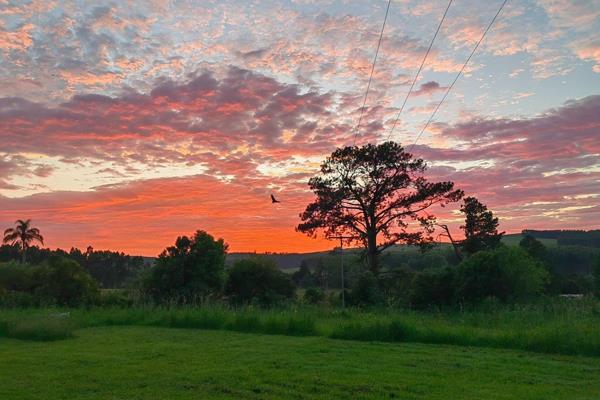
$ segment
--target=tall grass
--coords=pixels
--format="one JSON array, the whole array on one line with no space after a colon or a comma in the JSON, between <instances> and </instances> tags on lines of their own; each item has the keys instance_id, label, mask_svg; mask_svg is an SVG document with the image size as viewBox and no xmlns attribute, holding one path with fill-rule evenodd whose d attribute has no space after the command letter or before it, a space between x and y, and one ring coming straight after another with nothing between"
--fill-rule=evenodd
<instances>
[{"instance_id":1,"label":"tall grass","mask_svg":"<svg viewBox=\"0 0 600 400\"><path fill-rule=\"evenodd\" d=\"M3 318L0 315L0 336L18 339L38 341L51 341L65 339L72 337L75 326L69 319L61 316L45 315L28 315L21 318Z\"/></svg>"},{"instance_id":2,"label":"tall grass","mask_svg":"<svg viewBox=\"0 0 600 400\"><path fill-rule=\"evenodd\" d=\"M100 308L71 310L70 318L72 324L79 328L101 326L128 325L199 329L224 330L253 333L299 336L320 336L338 339L368 341L401 342L412 342L515 349L560 354L600 356L600 302L594 299L574 300L547 299L539 303L526 305L504 305L493 302L484 303L476 308L430 312L390 309L375 310L341 309L321 307L289 307L281 309L266 310L251 308L232 309L222 305L164 307L144 306L129 308ZM0 311L0 322L3 314L12 315L13 320L37 314L40 310L15 310ZM24 338L36 336L24 334Z\"/></svg>"}]
</instances>

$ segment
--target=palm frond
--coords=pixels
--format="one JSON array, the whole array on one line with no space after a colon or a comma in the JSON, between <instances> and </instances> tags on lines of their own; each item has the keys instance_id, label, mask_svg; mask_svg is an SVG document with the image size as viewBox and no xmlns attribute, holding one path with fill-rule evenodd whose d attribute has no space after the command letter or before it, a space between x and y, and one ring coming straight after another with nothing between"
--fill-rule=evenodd
<instances>
[{"instance_id":1,"label":"palm frond","mask_svg":"<svg viewBox=\"0 0 600 400\"><path fill-rule=\"evenodd\" d=\"M30 233L29 237L33 240L37 240L38 241L43 245L43 236L38 233Z\"/></svg>"},{"instance_id":2,"label":"palm frond","mask_svg":"<svg viewBox=\"0 0 600 400\"><path fill-rule=\"evenodd\" d=\"M18 232L13 232L6 235L5 235L3 239L3 243L7 244L10 243L14 243L19 237L19 236Z\"/></svg>"}]
</instances>

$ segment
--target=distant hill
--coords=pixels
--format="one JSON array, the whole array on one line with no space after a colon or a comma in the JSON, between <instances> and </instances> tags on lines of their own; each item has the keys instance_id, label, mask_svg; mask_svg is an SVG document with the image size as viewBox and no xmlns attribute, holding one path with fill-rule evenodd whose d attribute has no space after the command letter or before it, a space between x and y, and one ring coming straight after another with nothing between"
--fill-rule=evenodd
<instances>
[{"instance_id":1,"label":"distant hill","mask_svg":"<svg viewBox=\"0 0 600 400\"><path fill-rule=\"evenodd\" d=\"M299 253L228 253L226 260L227 265L231 265L236 262L236 261L254 256L259 256L274 260L280 270L281 269L286 270L298 268L303 260L325 257L331 252L329 251L325 251L321 252Z\"/></svg>"},{"instance_id":2,"label":"distant hill","mask_svg":"<svg viewBox=\"0 0 600 400\"><path fill-rule=\"evenodd\" d=\"M517 246L521 240L525 237L525 234L521 233L515 234L505 234L502 238L502 243L512 246ZM536 237L536 239L543 243L547 247L557 246L558 244L556 239L552 238Z\"/></svg>"},{"instance_id":3,"label":"distant hill","mask_svg":"<svg viewBox=\"0 0 600 400\"><path fill-rule=\"evenodd\" d=\"M555 231L525 230L521 233L503 235L502 243L516 247L526 234L532 235L547 247L552 248L559 246L568 246L577 245L587 247L600 247L600 244L595 245L594 239L600 231L577 231L561 230ZM334 253L330 250L328 251L301 253L228 253L226 264L231 265L238 260L258 255L274 260L278 268L291 272L298 268L303 261L313 268L318 262L330 263L339 262L339 253ZM402 262L406 255L419 252L418 248L403 245L392 247L385 252L384 259L391 264ZM348 263L357 262L360 249L349 249L344 251ZM450 249L450 243L442 243L435 246L439 250Z\"/></svg>"},{"instance_id":4,"label":"distant hill","mask_svg":"<svg viewBox=\"0 0 600 400\"><path fill-rule=\"evenodd\" d=\"M581 230L523 230L522 235L530 235L539 240L542 239L551 239L555 240L557 244L566 246L573 245L600 248L600 230L587 230L589 231Z\"/></svg>"}]
</instances>

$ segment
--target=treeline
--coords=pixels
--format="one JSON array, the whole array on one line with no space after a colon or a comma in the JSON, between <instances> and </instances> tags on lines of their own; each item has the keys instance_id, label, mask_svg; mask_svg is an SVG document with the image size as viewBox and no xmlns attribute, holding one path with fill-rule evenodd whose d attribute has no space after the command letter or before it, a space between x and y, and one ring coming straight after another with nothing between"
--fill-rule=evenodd
<instances>
[{"instance_id":1,"label":"treeline","mask_svg":"<svg viewBox=\"0 0 600 400\"><path fill-rule=\"evenodd\" d=\"M523 230L523 235L529 235L539 239L555 239L558 245L564 246L575 245L579 246L600 247L600 230L591 230L587 231L583 230Z\"/></svg>"},{"instance_id":2,"label":"treeline","mask_svg":"<svg viewBox=\"0 0 600 400\"><path fill-rule=\"evenodd\" d=\"M359 307L397 307L421 309L460 306L480 303L491 300L504 303L527 302L543 296L554 296L570 288L562 286L569 281L552 271L552 256L541 242L530 236L525 237L518 246L507 246L500 243L468 255L458 262L447 249L425 250L424 255L430 255L429 262L420 269L409 269L406 265L383 269L377 274L361 266L357 259L349 258L343 284L338 263L318 263L312 266L304 262L293 275L281 272L272 261L264 257L253 257L236 261L230 268L225 265L227 246L222 239L216 239L204 231L198 231L192 237L182 236L161 253L154 265L129 271L136 276L130 280L126 290L100 292L99 283L84 266L96 251L82 253L75 249L70 252L31 252L28 264L12 260L0 264L0 306L28 306L133 305L137 300L145 303L176 305L210 302L267 307L277 304L293 302L339 306L344 298L347 305ZM596 256L593 267L583 279L586 283L576 283L583 293L600 295L600 258ZM100 260L104 252L97 252Z\"/></svg>"},{"instance_id":3,"label":"treeline","mask_svg":"<svg viewBox=\"0 0 600 400\"><path fill-rule=\"evenodd\" d=\"M143 268L149 265L143 257L127 255L121 252L117 252L105 250L98 251L89 246L84 252L77 248L73 248L68 252L61 249L53 250L35 246L27 248L27 258L28 264L35 265L39 265L45 263L54 258L60 257L72 260L78 263L85 271L91 275L101 288L122 288L128 285L129 282L136 277ZM18 245L2 245L0 248L0 262L4 262L17 261L21 260L22 251Z\"/></svg>"}]
</instances>

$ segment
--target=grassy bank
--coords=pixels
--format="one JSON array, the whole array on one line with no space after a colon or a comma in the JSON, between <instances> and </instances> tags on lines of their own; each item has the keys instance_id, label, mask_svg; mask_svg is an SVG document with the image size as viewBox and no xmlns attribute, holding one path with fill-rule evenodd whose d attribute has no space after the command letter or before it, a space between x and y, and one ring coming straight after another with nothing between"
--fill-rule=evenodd
<instances>
[{"instance_id":1,"label":"grassy bank","mask_svg":"<svg viewBox=\"0 0 600 400\"><path fill-rule=\"evenodd\" d=\"M550 301L534 305L512 307L493 304L477 310L440 312L423 312L390 310L368 311L301 307L276 310L266 310L247 308L235 310L220 306L166 308L160 307L75 309L67 310L12 309L0 311L0 335L25 338L54 339L70 337L73 329L89 327L112 326L145 326L215 330L295 336L315 336L362 341L409 342L515 349L558 354L600 356L600 304L597 300L578 300ZM29 326L28 333L15 333L19 324ZM68 317L55 317L59 313L70 312ZM36 336L36 327L43 332ZM54 336L45 332L58 332Z\"/></svg>"},{"instance_id":2,"label":"grassy bank","mask_svg":"<svg viewBox=\"0 0 600 400\"><path fill-rule=\"evenodd\" d=\"M0 343L0 398L7 400L26 399L111 399L118 398L221 399L382 399L537 399L591 399L600 397L600 362L599 358L547 355L516 351L408 343L394 344L333 340L320 337L291 337L227 332L139 327L100 327L79 330L75 339L45 343L4 339Z\"/></svg>"}]
</instances>

